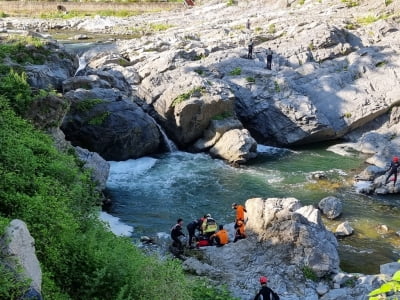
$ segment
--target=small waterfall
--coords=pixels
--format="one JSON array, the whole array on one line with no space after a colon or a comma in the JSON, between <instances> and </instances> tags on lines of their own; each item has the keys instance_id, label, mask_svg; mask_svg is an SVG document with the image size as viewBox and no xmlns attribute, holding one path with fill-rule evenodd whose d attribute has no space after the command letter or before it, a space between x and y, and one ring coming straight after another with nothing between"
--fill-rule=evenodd
<instances>
[{"instance_id":1,"label":"small waterfall","mask_svg":"<svg viewBox=\"0 0 400 300\"><path fill-rule=\"evenodd\" d=\"M179 150L172 140L170 140L163 129L150 114L147 114L154 122L158 128L163 138L164 143L169 153L170 152L174 152Z\"/></svg>"},{"instance_id":2,"label":"small waterfall","mask_svg":"<svg viewBox=\"0 0 400 300\"><path fill-rule=\"evenodd\" d=\"M78 60L79 64L77 69L74 75L74 77L78 75L79 72L84 70L86 67L88 62L85 56L85 52L82 56L79 56L77 55Z\"/></svg>"},{"instance_id":3,"label":"small waterfall","mask_svg":"<svg viewBox=\"0 0 400 300\"><path fill-rule=\"evenodd\" d=\"M174 152L179 150L172 140L170 140L161 126L153 119L159 129L160 132L163 138L164 143L166 146L168 150L168 152Z\"/></svg>"}]
</instances>

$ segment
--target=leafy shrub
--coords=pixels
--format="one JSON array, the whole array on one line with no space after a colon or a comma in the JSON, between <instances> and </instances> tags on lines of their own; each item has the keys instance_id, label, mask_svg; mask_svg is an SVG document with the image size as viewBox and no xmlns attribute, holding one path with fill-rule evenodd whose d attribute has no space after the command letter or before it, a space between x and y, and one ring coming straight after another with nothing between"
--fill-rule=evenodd
<instances>
[{"instance_id":1,"label":"leafy shrub","mask_svg":"<svg viewBox=\"0 0 400 300\"><path fill-rule=\"evenodd\" d=\"M6 12L1 11L0 12L0 18L4 18L9 16L5 13Z\"/></svg>"},{"instance_id":2,"label":"leafy shrub","mask_svg":"<svg viewBox=\"0 0 400 300\"><path fill-rule=\"evenodd\" d=\"M317 275L316 274L313 270L313 269L307 266L304 266L302 269L303 274L306 279L309 279L313 281L317 281L318 279Z\"/></svg>"},{"instance_id":3,"label":"leafy shrub","mask_svg":"<svg viewBox=\"0 0 400 300\"><path fill-rule=\"evenodd\" d=\"M186 100L190 98L193 94L198 93L202 93L206 90L202 87L196 87L186 93L184 93L175 98L172 103L172 107L173 107Z\"/></svg>"},{"instance_id":4,"label":"leafy shrub","mask_svg":"<svg viewBox=\"0 0 400 300\"><path fill-rule=\"evenodd\" d=\"M173 25L167 24L159 24L153 23L149 25L152 30L155 31L164 31L172 27L173 27Z\"/></svg>"},{"instance_id":5,"label":"leafy shrub","mask_svg":"<svg viewBox=\"0 0 400 300\"><path fill-rule=\"evenodd\" d=\"M1 78L0 83L0 87L1 95L5 97L9 100L10 104L13 108L18 114L23 115L26 111L28 107L32 100L32 92L28 83L27 82L27 78L25 73L19 74L11 69L9 73Z\"/></svg>"},{"instance_id":6,"label":"leafy shrub","mask_svg":"<svg viewBox=\"0 0 400 300\"><path fill-rule=\"evenodd\" d=\"M275 92L280 92L281 90L278 82L276 81L274 81L274 88Z\"/></svg>"},{"instance_id":7,"label":"leafy shrub","mask_svg":"<svg viewBox=\"0 0 400 300\"><path fill-rule=\"evenodd\" d=\"M28 289L30 284L28 280L18 280L16 276L11 270L0 264L0 299L18 300L21 299L24 294Z\"/></svg>"},{"instance_id":8,"label":"leafy shrub","mask_svg":"<svg viewBox=\"0 0 400 300\"><path fill-rule=\"evenodd\" d=\"M375 22L379 20L379 17L374 16L372 15L368 15L368 16L357 18L357 23L361 24L362 25L367 25Z\"/></svg>"},{"instance_id":9,"label":"leafy shrub","mask_svg":"<svg viewBox=\"0 0 400 300\"><path fill-rule=\"evenodd\" d=\"M97 104L104 103L104 100L100 99L85 99L77 104L76 107L77 110L82 112L87 111L91 109L97 105Z\"/></svg>"},{"instance_id":10,"label":"leafy shrub","mask_svg":"<svg viewBox=\"0 0 400 300\"><path fill-rule=\"evenodd\" d=\"M246 81L249 83L255 83L255 78L253 77L246 77Z\"/></svg>"},{"instance_id":11,"label":"leafy shrub","mask_svg":"<svg viewBox=\"0 0 400 300\"><path fill-rule=\"evenodd\" d=\"M271 34L274 34L276 32L276 28L275 24L270 24L268 28L268 32Z\"/></svg>"},{"instance_id":12,"label":"leafy shrub","mask_svg":"<svg viewBox=\"0 0 400 300\"><path fill-rule=\"evenodd\" d=\"M106 111L108 112L103 112L98 114L89 120L88 124L93 125L102 125L108 117L110 114L110 112Z\"/></svg>"},{"instance_id":13,"label":"leafy shrub","mask_svg":"<svg viewBox=\"0 0 400 300\"><path fill-rule=\"evenodd\" d=\"M400 271L397 271L393 276L391 281L387 282L383 284L377 289L374 290L369 293L369 300L373 300L388 299L386 295L390 294L391 298L390 299L395 299L399 297L400 297Z\"/></svg>"},{"instance_id":14,"label":"leafy shrub","mask_svg":"<svg viewBox=\"0 0 400 300\"><path fill-rule=\"evenodd\" d=\"M239 299L232 297L230 294L227 290L225 286L222 286L217 288L213 288L213 286L206 280L198 280L194 285L192 289L193 289L193 299L210 300L239 300Z\"/></svg>"},{"instance_id":15,"label":"leafy shrub","mask_svg":"<svg viewBox=\"0 0 400 300\"><path fill-rule=\"evenodd\" d=\"M359 5L359 3L360 5L359 0L341 0L341 2L346 4L346 6L350 8L350 7L354 7Z\"/></svg>"},{"instance_id":16,"label":"leafy shrub","mask_svg":"<svg viewBox=\"0 0 400 300\"><path fill-rule=\"evenodd\" d=\"M231 72L230 70L229 75L234 76L242 75L241 74L241 68L239 67L234 68Z\"/></svg>"}]
</instances>

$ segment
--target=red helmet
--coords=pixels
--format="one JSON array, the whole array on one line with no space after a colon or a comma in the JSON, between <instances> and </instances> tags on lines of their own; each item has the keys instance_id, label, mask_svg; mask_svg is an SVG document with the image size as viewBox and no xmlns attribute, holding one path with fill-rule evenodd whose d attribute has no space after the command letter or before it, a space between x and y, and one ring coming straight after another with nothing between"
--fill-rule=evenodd
<instances>
[{"instance_id":1,"label":"red helmet","mask_svg":"<svg viewBox=\"0 0 400 300\"><path fill-rule=\"evenodd\" d=\"M261 276L259 280L261 284L263 284L267 283L268 280L267 277L263 276Z\"/></svg>"},{"instance_id":2,"label":"red helmet","mask_svg":"<svg viewBox=\"0 0 400 300\"><path fill-rule=\"evenodd\" d=\"M396 156L394 157L393 158L393 162L398 162L399 160L400 159Z\"/></svg>"}]
</instances>

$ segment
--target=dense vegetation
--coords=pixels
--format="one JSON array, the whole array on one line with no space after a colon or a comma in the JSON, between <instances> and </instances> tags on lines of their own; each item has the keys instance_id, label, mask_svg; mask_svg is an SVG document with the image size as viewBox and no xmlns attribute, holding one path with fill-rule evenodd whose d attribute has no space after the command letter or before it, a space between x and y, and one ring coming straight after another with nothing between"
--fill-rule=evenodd
<instances>
[{"instance_id":1,"label":"dense vegetation","mask_svg":"<svg viewBox=\"0 0 400 300\"><path fill-rule=\"evenodd\" d=\"M46 299L58 300L73 299L125 299L222 299L232 299L226 291L212 288L205 282L195 282L187 278L176 260L162 260L144 254L132 244L131 239L114 236L97 218L99 196L95 191L88 172L83 170L80 162L72 153L61 153L54 147L51 138L35 128L22 117L32 101L40 101L28 84L24 73L4 65L0 63L0 229L2 234L11 220L17 218L25 221L35 241L36 253L41 264L43 275L42 293ZM16 281L15 275L2 266L0 256L0 299L20 299L30 282ZM0 47L7 50L7 58L11 60L21 45L17 40Z\"/></svg>"}]
</instances>

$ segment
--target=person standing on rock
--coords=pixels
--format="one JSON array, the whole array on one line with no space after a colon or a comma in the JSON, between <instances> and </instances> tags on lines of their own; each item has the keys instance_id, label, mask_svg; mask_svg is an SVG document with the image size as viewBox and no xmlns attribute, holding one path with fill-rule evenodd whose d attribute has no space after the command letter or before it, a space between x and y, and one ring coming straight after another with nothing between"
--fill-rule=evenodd
<instances>
[{"instance_id":1,"label":"person standing on rock","mask_svg":"<svg viewBox=\"0 0 400 300\"><path fill-rule=\"evenodd\" d=\"M237 222L240 221L245 222L245 212L247 212L244 206L242 205L236 204L238 203L233 203L231 208L236 210L235 224L235 228L236 230Z\"/></svg>"},{"instance_id":2,"label":"person standing on rock","mask_svg":"<svg viewBox=\"0 0 400 300\"><path fill-rule=\"evenodd\" d=\"M259 280L261 285L261 289L259 291L256 295L254 299L255 300L279 300L280 298L272 289L267 286L267 281L268 281L267 277L263 276L261 276Z\"/></svg>"},{"instance_id":3,"label":"person standing on rock","mask_svg":"<svg viewBox=\"0 0 400 300\"><path fill-rule=\"evenodd\" d=\"M193 248L192 247L193 238L195 237L195 234L196 230L200 231L202 223L203 223L204 218L200 218L196 220L194 220L187 225L187 229L189 234L189 240L188 242L189 248Z\"/></svg>"},{"instance_id":4,"label":"person standing on rock","mask_svg":"<svg viewBox=\"0 0 400 300\"><path fill-rule=\"evenodd\" d=\"M250 20L251 19L247 19L246 26L247 30L250 30L251 25Z\"/></svg>"},{"instance_id":5,"label":"person standing on rock","mask_svg":"<svg viewBox=\"0 0 400 300\"><path fill-rule=\"evenodd\" d=\"M394 175L394 182L393 180L394 185L396 185L398 169L400 165L399 163L399 159L396 155L395 157L393 157L392 161L389 167L385 172L388 172L389 170L389 173L386 178L385 182L385 186L388 182L389 178L393 175Z\"/></svg>"},{"instance_id":6,"label":"person standing on rock","mask_svg":"<svg viewBox=\"0 0 400 300\"><path fill-rule=\"evenodd\" d=\"M177 225L176 223L171 229L171 238L173 241L173 246L174 246L180 250L183 250L183 245L179 238L181 236L185 236L185 235L182 231L183 219L179 218L177 221Z\"/></svg>"},{"instance_id":7,"label":"person standing on rock","mask_svg":"<svg viewBox=\"0 0 400 300\"><path fill-rule=\"evenodd\" d=\"M250 39L248 46L248 54L247 58L250 59L252 59L253 55L253 52L254 44L252 39Z\"/></svg>"},{"instance_id":8,"label":"person standing on rock","mask_svg":"<svg viewBox=\"0 0 400 300\"><path fill-rule=\"evenodd\" d=\"M266 68L269 70L271 70L272 62L272 55L273 53L271 49L272 48L268 48L266 52L267 58L267 64Z\"/></svg>"}]
</instances>

